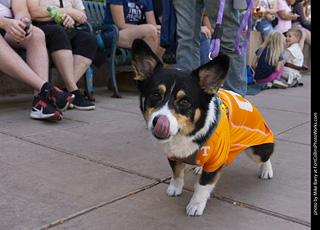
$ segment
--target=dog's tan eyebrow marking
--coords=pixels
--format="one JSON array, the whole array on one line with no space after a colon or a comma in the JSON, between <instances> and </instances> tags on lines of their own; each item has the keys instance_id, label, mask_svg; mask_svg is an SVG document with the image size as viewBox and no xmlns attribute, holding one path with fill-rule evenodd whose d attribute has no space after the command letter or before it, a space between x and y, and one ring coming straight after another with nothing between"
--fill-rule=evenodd
<instances>
[{"instance_id":1,"label":"dog's tan eyebrow marking","mask_svg":"<svg viewBox=\"0 0 320 230\"><path fill-rule=\"evenodd\" d=\"M158 86L159 91L163 94L165 94L166 90L166 86L163 84L162 84Z\"/></svg>"},{"instance_id":2,"label":"dog's tan eyebrow marking","mask_svg":"<svg viewBox=\"0 0 320 230\"><path fill-rule=\"evenodd\" d=\"M182 98L186 95L184 91L183 90L179 90L177 93L176 97L178 98L176 99L181 99Z\"/></svg>"},{"instance_id":3,"label":"dog's tan eyebrow marking","mask_svg":"<svg viewBox=\"0 0 320 230\"><path fill-rule=\"evenodd\" d=\"M196 109L194 117L194 121L192 122L196 123L199 119L201 115L201 113L200 109Z\"/></svg>"}]
</instances>

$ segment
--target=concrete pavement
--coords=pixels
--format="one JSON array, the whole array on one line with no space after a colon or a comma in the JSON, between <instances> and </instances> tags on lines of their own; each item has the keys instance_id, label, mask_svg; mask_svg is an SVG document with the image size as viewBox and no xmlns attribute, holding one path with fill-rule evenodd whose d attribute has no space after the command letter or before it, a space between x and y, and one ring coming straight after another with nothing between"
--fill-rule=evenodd
<instances>
[{"instance_id":1,"label":"concrete pavement","mask_svg":"<svg viewBox=\"0 0 320 230\"><path fill-rule=\"evenodd\" d=\"M305 73L302 79L304 86L285 90L277 89L266 90L255 96L246 96L260 111L275 135L276 148L272 161L275 177L271 180L263 181L258 178L260 167L241 153L232 164L226 168L208 203L204 215L196 218L185 216L185 208L191 197L196 177L191 169L186 172L185 188L181 196L173 198L165 195L171 173L165 154L155 145L152 137L146 129L144 121L140 113L137 93L122 93L123 99L110 98L112 92L101 89L95 90L96 110L87 112L72 110L64 111L64 119L59 122L49 122L32 120L29 116L33 95L4 96L0 97L0 230L23 229L122 229L244 229L248 230L281 229L310 229L310 212L311 208L310 193L310 147L310 91L311 75Z\"/></svg>"}]
</instances>

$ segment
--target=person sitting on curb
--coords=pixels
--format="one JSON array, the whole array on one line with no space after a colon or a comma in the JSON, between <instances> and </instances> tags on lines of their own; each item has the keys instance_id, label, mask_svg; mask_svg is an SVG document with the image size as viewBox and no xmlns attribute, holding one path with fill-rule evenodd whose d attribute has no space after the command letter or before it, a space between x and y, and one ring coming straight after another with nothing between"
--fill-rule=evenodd
<instances>
[{"instance_id":1,"label":"person sitting on curb","mask_svg":"<svg viewBox=\"0 0 320 230\"><path fill-rule=\"evenodd\" d=\"M296 27L293 27L287 31L287 35L286 40L288 48L285 51L283 55L284 70L281 76L281 80L289 87L294 87L298 85L299 85L299 81L301 77L300 71L301 71L303 63L304 57L304 56L299 45L299 42L302 36L302 33L300 29Z\"/></svg>"},{"instance_id":2,"label":"person sitting on curb","mask_svg":"<svg viewBox=\"0 0 320 230\"><path fill-rule=\"evenodd\" d=\"M54 64L63 80L67 90L76 96L71 107L81 110L90 110L95 109L95 105L87 100L80 92L76 83L77 83L90 66L95 56L98 46L96 37L87 32L71 28L75 25L79 25L85 23L87 19L82 0L63 0L59 1L53 0L27 0L28 6L34 25L42 29L45 34L47 46L51 54ZM63 26L59 25L50 17L50 12L46 9L49 7L57 9L62 13Z\"/></svg>"},{"instance_id":3,"label":"person sitting on curb","mask_svg":"<svg viewBox=\"0 0 320 230\"><path fill-rule=\"evenodd\" d=\"M48 58L44 35L41 30L30 25L29 29L25 30L26 26L30 20L30 15L27 9L27 5L26 0L0 0L0 45L1 49L0 56L0 70L15 79L25 83L33 88L35 96L32 105L32 110L30 114L31 118L38 119L42 119L61 120L63 116L61 112L67 109L69 105L74 99L74 95L62 91L48 82ZM15 48L22 48L26 50L27 56L27 63L10 47L12 46Z\"/></svg>"},{"instance_id":4,"label":"person sitting on curb","mask_svg":"<svg viewBox=\"0 0 320 230\"><path fill-rule=\"evenodd\" d=\"M287 85L280 80L284 68L283 63L283 46L282 35L280 31L272 30L266 37L264 41L257 51L253 61L253 69L255 69L255 80L259 83L267 83L271 82L274 87L286 89Z\"/></svg>"}]
</instances>

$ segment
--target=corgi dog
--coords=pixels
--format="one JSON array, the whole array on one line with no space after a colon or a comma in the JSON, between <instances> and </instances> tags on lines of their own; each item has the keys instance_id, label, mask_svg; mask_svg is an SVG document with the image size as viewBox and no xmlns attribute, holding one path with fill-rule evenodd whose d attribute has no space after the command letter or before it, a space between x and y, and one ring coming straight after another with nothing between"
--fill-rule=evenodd
<instances>
[{"instance_id":1,"label":"corgi dog","mask_svg":"<svg viewBox=\"0 0 320 230\"><path fill-rule=\"evenodd\" d=\"M192 71L186 71L174 68L164 68L162 63L142 39L136 39L132 46L132 64L135 74L134 79L140 92L140 108L150 133L156 138L166 154L173 172L173 175L167 190L168 196L176 196L181 195L184 184L184 168L186 163L198 166L200 177L194 186L194 193L186 209L187 216L199 216L203 214L207 202L225 166L228 166L239 153L245 150L248 156L260 164L260 179L270 179L274 176L270 158L274 150L273 134L257 109L248 101L236 93L226 90L219 89L227 75L229 64L228 56L221 54L211 61Z\"/></svg>"}]
</instances>

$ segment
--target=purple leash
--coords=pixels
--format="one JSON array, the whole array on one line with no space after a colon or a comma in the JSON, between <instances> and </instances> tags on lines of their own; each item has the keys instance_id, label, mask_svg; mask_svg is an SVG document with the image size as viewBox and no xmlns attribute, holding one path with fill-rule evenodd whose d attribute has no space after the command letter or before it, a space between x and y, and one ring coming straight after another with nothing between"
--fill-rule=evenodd
<instances>
[{"instance_id":1,"label":"purple leash","mask_svg":"<svg viewBox=\"0 0 320 230\"><path fill-rule=\"evenodd\" d=\"M252 14L253 0L247 0L247 4L248 6L247 11L240 25L237 36L236 35L235 46L235 52L238 56L242 55L248 44L250 36L252 24ZM219 53L220 47L220 43L223 32L223 29L221 24L224 10L225 2L225 0L220 0L220 4L219 11L217 19L217 22L215 27L212 41L210 46L209 53L209 59L211 60L215 58ZM239 48L240 37L242 34L242 32L247 21L248 21L248 28L245 40L241 49L240 51Z\"/></svg>"},{"instance_id":2,"label":"purple leash","mask_svg":"<svg viewBox=\"0 0 320 230\"><path fill-rule=\"evenodd\" d=\"M247 4L248 6L247 11L240 25L240 26L235 42L235 53L240 56L241 55L242 55L246 48L250 38L250 36L252 25L252 16L253 0L247 0ZM247 21L248 23L248 28L245 40L242 47L240 51L239 52L239 47L240 37L242 34L242 32L246 24Z\"/></svg>"},{"instance_id":3,"label":"purple leash","mask_svg":"<svg viewBox=\"0 0 320 230\"><path fill-rule=\"evenodd\" d=\"M221 24L222 23L223 11L224 13L225 0L220 0L220 4L218 16L216 25L214 29L214 33L212 39L209 51L209 59L211 60L216 57L219 53L220 47L220 42L223 32L223 28Z\"/></svg>"}]
</instances>

